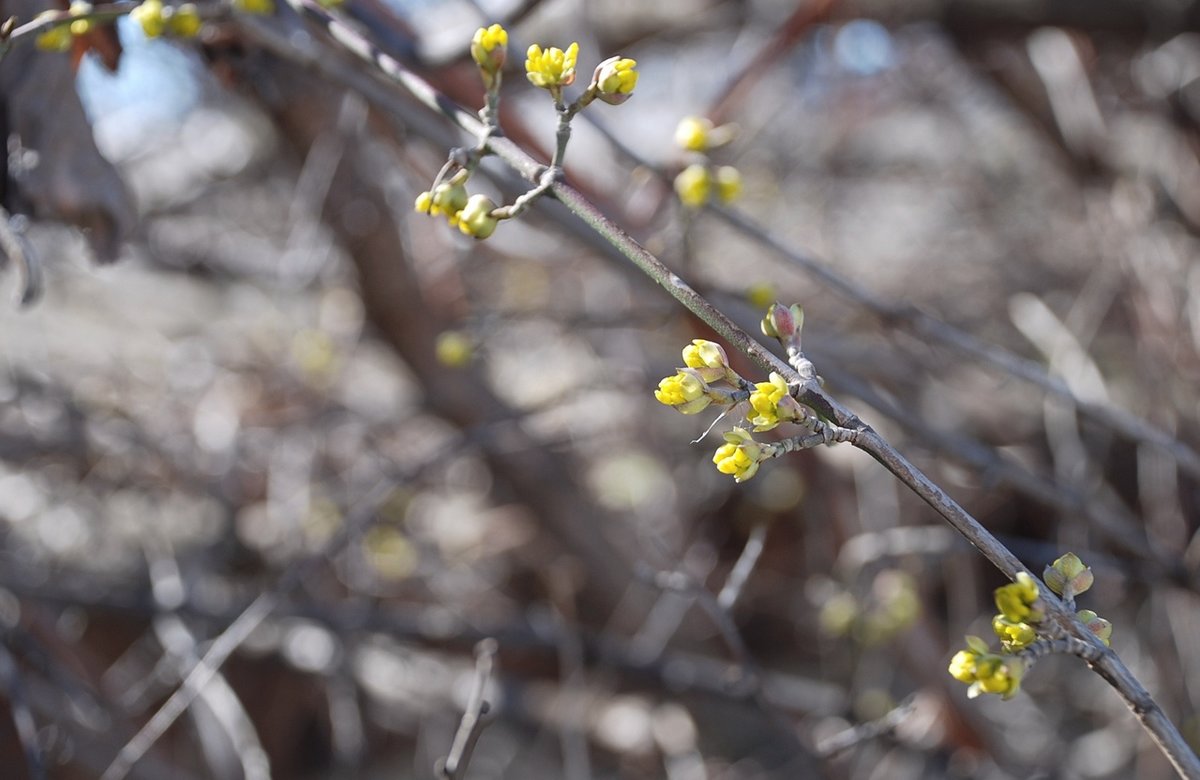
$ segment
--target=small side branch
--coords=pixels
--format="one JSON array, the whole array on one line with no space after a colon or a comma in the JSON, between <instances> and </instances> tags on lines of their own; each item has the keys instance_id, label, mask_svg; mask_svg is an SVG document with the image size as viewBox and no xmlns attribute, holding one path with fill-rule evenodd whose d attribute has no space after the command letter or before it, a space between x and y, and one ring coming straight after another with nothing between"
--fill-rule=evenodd
<instances>
[{"instance_id":1,"label":"small side branch","mask_svg":"<svg viewBox=\"0 0 1200 780\"><path fill-rule=\"evenodd\" d=\"M878 719L855 726L817 741L816 751L820 757L829 757L865 742L893 732L916 708L915 698L910 697Z\"/></svg>"},{"instance_id":2,"label":"small side branch","mask_svg":"<svg viewBox=\"0 0 1200 780\"><path fill-rule=\"evenodd\" d=\"M479 737L487 722L485 718L492 706L486 699L486 691L490 680L498 645L495 639L489 638L479 642L475 647L476 665L474 684L449 754L434 765L435 776L443 780L458 780L464 776Z\"/></svg>"}]
</instances>

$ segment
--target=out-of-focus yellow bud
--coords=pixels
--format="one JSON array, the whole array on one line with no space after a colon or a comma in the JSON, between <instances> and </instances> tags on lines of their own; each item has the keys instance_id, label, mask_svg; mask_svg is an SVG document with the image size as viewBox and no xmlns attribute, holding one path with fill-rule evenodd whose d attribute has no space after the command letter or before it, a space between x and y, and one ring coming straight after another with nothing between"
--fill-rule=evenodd
<instances>
[{"instance_id":1,"label":"out-of-focus yellow bud","mask_svg":"<svg viewBox=\"0 0 1200 780\"><path fill-rule=\"evenodd\" d=\"M440 364L453 368L459 368L469 364L473 356L473 345L468 335L460 331L453 330L443 332L437 337L435 345L435 355Z\"/></svg>"},{"instance_id":2,"label":"out-of-focus yellow bud","mask_svg":"<svg viewBox=\"0 0 1200 780\"><path fill-rule=\"evenodd\" d=\"M444 182L433 189L431 196L431 206L428 213L434 216L443 215L449 217L457 214L466 208L469 198L466 188L463 184Z\"/></svg>"},{"instance_id":3,"label":"out-of-focus yellow bud","mask_svg":"<svg viewBox=\"0 0 1200 780\"><path fill-rule=\"evenodd\" d=\"M682 119L677 126L674 136L676 144L681 148L687 151L705 152L709 147L709 138L714 126L712 122L705 118L690 116Z\"/></svg>"},{"instance_id":4,"label":"out-of-focus yellow bud","mask_svg":"<svg viewBox=\"0 0 1200 780\"><path fill-rule=\"evenodd\" d=\"M143 0L142 4L130 12L130 17L139 24L146 38L156 38L162 35L166 27L163 3L159 0Z\"/></svg>"},{"instance_id":5,"label":"out-of-focus yellow bud","mask_svg":"<svg viewBox=\"0 0 1200 780\"><path fill-rule=\"evenodd\" d=\"M185 3L175 8L167 20L167 29L171 34L181 38L188 38L195 37L202 28L203 22L197 7L192 3Z\"/></svg>"},{"instance_id":6,"label":"out-of-focus yellow bud","mask_svg":"<svg viewBox=\"0 0 1200 780\"><path fill-rule=\"evenodd\" d=\"M80 36L85 35L95 27L96 22L92 19L85 19L81 18L70 23L70 30L73 35ZM83 0L76 0L70 4L69 11L74 16L82 16L91 13L93 9L92 4Z\"/></svg>"},{"instance_id":7,"label":"out-of-focus yellow bud","mask_svg":"<svg viewBox=\"0 0 1200 780\"><path fill-rule=\"evenodd\" d=\"M1036 631L1028 623L1011 621L1002 615L998 615L993 618L992 625L994 631L1000 639L1005 650L1010 651L1018 650L1032 644L1037 638Z\"/></svg>"},{"instance_id":8,"label":"out-of-focus yellow bud","mask_svg":"<svg viewBox=\"0 0 1200 780\"><path fill-rule=\"evenodd\" d=\"M233 7L238 10L247 13L257 15L270 15L274 13L275 9L274 0L233 0Z\"/></svg>"},{"instance_id":9,"label":"out-of-focus yellow bud","mask_svg":"<svg viewBox=\"0 0 1200 780\"><path fill-rule=\"evenodd\" d=\"M725 203L730 203L740 197L742 190L742 180L740 172L734 166L720 166L716 172L716 189L718 199Z\"/></svg>"},{"instance_id":10,"label":"out-of-focus yellow bud","mask_svg":"<svg viewBox=\"0 0 1200 780\"><path fill-rule=\"evenodd\" d=\"M73 37L69 24L54 25L38 35L35 40L35 46L40 50L54 52L64 52L72 49ZM48 16L53 16L56 12L43 12L36 19L42 19Z\"/></svg>"},{"instance_id":11,"label":"out-of-focus yellow bud","mask_svg":"<svg viewBox=\"0 0 1200 780\"><path fill-rule=\"evenodd\" d=\"M692 208L698 208L708 202L712 189L712 175L706 166L699 164L693 164L686 168L677 175L674 182L674 187L678 196L683 204Z\"/></svg>"},{"instance_id":12,"label":"out-of-focus yellow bud","mask_svg":"<svg viewBox=\"0 0 1200 780\"><path fill-rule=\"evenodd\" d=\"M976 682L976 663L979 655L970 649L959 650L953 657L948 668L950 675L960 682L970 684Z\"/></svg>"}]
</instances>

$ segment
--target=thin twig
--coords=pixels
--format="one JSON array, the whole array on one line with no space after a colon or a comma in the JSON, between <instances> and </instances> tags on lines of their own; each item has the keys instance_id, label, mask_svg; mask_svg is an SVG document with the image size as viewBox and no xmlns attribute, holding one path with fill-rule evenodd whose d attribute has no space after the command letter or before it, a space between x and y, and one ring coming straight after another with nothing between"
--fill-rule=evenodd
<instances>
[{"instance_id":1,"label":"thin twig","mask_svg":"<svg viewBox=\"0 0 1200 780\"><path fill-rule=\"evenodd\" d=\"M819 740L816 745L815 750L819 756L827 758L862 743L893 732L916 708L915 697L911 696L881 717L852 727Z\"/></svg>"},{"instance_id":2,"label":"thin twig","mask_svg":"<svg viewBox=\"0 0 1200 780\"><path fill-rule=\"evenodd\" d=\"M717 597L717 604L725 611L731 610L740 596L743 589L759 559L764 548L769 525L765 522L759 524L754 527L735 564L730 571L725 584L720 591Z\"/></svg>"},{"instance_id":3,"label":"thin twig","mask_svg":"<svg viewBox=\"0 0 1200 780\"><path fill-rule=\"evenodd\" d=\"M488 638L479 642L475 648L476 664L474 683L464 712L449 753L444 759L440 759L435 766L435 775L443 780L460 780L465 774L475 746L486 723L485 717L492 708L486 696L498 647L496 639Z\"/></svg>"},{"instance_id":4,"label":"thin twig","mask_svg":"<svg viewBox=\"0 0 1200 780\"><path fill-rule=\"evenodd\" d=\"M14 726L25 756L26 767L30 780L43 780L46 776L46 769L42 752L38 744L37 726L28 702L16 662L6 645L7 637L0 637L0 682L9 701Z\"/></svg>"},{"instance_id":5,"label":"thin twig","mask_svg":"<svg viewBox=\"0 0 1200 780\"><path fill-rule=\"evenodd\" d=\"M341 548L373 515L392 489L391 482L382 481L365 495L340 528L319 551L293 565L281 579L276 588L259 594L212 643L207 651L185 676L182 684L142 728L122 749L103 774L101 780L122 780L166 731L191 705L217 673L228 658L273 611L283 595L301 583L316 565Z\"/></svg>"},{"instance_id":6,"label":"thin twig","mask_svg":"<svg viewBox=\"0 0 1200 780\"><path fill-rule=\"evenodd\" d=\"M30 305L40 297L43 289L42 274L40 260L14 223L14 218L0 205L0 250L7 259L16 269L20 277L18 292L18 302L22 305Z\"/></svg>"}]
</instances>

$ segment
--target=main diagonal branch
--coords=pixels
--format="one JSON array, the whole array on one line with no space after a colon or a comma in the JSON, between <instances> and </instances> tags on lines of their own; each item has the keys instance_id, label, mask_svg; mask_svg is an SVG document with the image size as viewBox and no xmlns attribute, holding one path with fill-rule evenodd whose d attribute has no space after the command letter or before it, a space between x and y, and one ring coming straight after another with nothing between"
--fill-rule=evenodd
<instances>
[{"instance_id":1,"label":"main diagonal branch","mask_svg":"<svg viewBox=\"0 0 1200 780\"><path fill-rule=\"evenodd\" d=\"M1027 568L970 514L873 429L826 392L815 378L802 376L747 333L588 201L578 190L560 179L549 188L556 198L651 279L765 371L775 371L800 389L797 398L840 426L860 431L854 445L872 456L940 514L1010 579ZM1058 624L1066 634L1097 647L1098 657L1091 665L1118 692L1180 775L1191 780L1200 780L1200 761L1155 701L1114 652L1101 644L1048 589L1041 585L1048 618ZM336 43L374 67L425 105L446 117L467 133L477 137L486 129L477 116L454 103L364 37L310 0L288 0L294 9L324 28ZM493 136L487 140L487 149L531 182L536 182L545 168L510 140Z\"/></svg>"}]
</instances>

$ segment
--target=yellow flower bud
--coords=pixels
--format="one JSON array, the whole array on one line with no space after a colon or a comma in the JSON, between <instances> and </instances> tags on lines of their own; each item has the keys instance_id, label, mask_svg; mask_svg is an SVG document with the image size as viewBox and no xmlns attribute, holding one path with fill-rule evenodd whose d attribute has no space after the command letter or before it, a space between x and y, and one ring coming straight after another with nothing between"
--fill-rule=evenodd
<instances>
[{"instance_id":1,"label":"yellow flower bud","mask_svg":"<svg viewBox=\"0 0 1200 780\"><path fill-rule=\"evenodd\" d=\"M472 40L470 51L473 59L479 67L485 83L489 88L493 85L496 74L500 72L506 59L507 51L508 33L500 24L493 24L486 28L481 27L476 32Z\"/></svg>"},{"instance_id":2,"label":"yellow flower bud","mask_svg":"<svg viewBox=\"0 0 1200 780\"><path fill-rule=\"evenodd\" d=\"M709 136L713 129L713 123L705 118L688 116L681 120L676 129L674 137L677 145L681 148L688 151L705 152L709 146Z\"/></svg>"},{"instance_id":3,"label":"yellow flower bud","mask_svg":"<svg viewBox=\"0 0 1200 780\"><path fill-rule=\"evenodd\" d=\"M578 43L573 43L564 51L553 46L545 51L535 44L529 47L525 64L528 80L535 86L548 89L555 89L570 85L575 80Z\"/></svg>"},{"instance_id":4,"label":"yellow flower bud","mask_svg":"<svg viewBox=\"0 0 1200 780\"><path fill-rule=\"evenodd\" d=\"M62 52L70 50L73 43L73 37L69 24L57 24L40 33L35 40L35 47L43 51ZM45 12L39 15L38 19L54 15L54 12Z\"/></svg>"},{"instance_id":5,"label":"yellow flower bud","mask_svg":"<svg viewBox=\"0 0 1200 780\"><path fill-rule=\"evenodd\" d=\"M951 676L961 682L968 684L976 682L976 668L977 654L970 650L960 650L955 654L950 663L948 670Z\"/></svg>"},{"instance_id":6,"label":"yellow flower bud","mask_svg":"<svg viewBox=\"0 0 1200 780\"><path fill-rule=\"evenodd\" d=\"M734 166L721 166L716 170L717 197L724 203L731 203L740 196L742 191L742 181L740 173Z\"/></svg>"},{"instance_id":7,"label":"yellow flower bud","mask_svg":"<svg viewBox=\"0 0 1200 780\"><path fill-rule=\"evenodd\" d=\"M1016 659L993 655L987 655L976 660L976 684L982 692L1000 695L1005 699L1011 698L1017 693L1024 670L1024 664Z\"/></svg>"},{"instance_id":8,"label":"yellow flower bud","mask_svg":"<svg viewBox=\"0 0 1200 780\"><path fill-rule=\"evenodd\" d=\"M233 7L238 10L247 13L257 15L270 15L274 13L275 9L274 0L233 0Z\"/></svg>"},{"instance_id":9,"label":"yellow flower bud","mask_svg":"<svg viewBox=\"0 0 1200 780\"><path fill-rule=\"evenodd\" d=\"M435 354L439 363L448 367L455 368L463 367L470 363L473 355L473 347L469 336L460 331L446 331L438 335L435 345Z\"/></svg>"},{"instance_id":10,"label":"yellow flower bud","mask_svg":"<svg viewBox=\"0 0 1200 780\"><path fill-rule=\"evenodd\" d=\"M771 305L778 295L773 284L769 282L763 281L751 285L745 292L745 297L752 307L759 310L764 309Z\"/></svg>"},{"instance_id":11,"label":"yellow flower bud","mask_svg":"<svg viewBox=\"0 0 1200 780\"><path fill-rule=\"evenodd\" d=\"M706 394L708 389L705 383L695 371L688 369L681 369L673 376L667 377L660 381L658 388L654 394L659 402L672 407L684 414L694 414L704 410L712 403L712 399Z\"/></svg>"},{"instance_id":12,"label":"yellow flower bud","mask_svg":"<svg viewBox=\"0 0 1200 780\"><path fill-rule=\"evenodd\" d=\"M497 206L488 196L477 194L470 197L462 210L457 214L459 230L465 234L481 240L490 236L496 230L499 220L490 214Z\"/></svg>"},{"instance_id":13,"label":"yellow flower bud","mask_svg":"<svg viewBox=\"0 0 1200 780\"><path fill-rule=\"evenodd\" d=\"M93 29L96 22L92 19L79 19L70 23L70 30L73 35L78 36L85 35ZM76 0L70 4L69 11L74 16L82 16L90 13L93 9L92 4L83 0Z\"/></svg>"},{"instance_id":14,"label":"yellow flower bud","mask_svg":"<svg viewBox=\"0 0 1200 780\"><path fill-rule=\"evenodd\" d=\"M719 472L734 476L736 482L743 482L754 476L765 453L763 447L754 441L750 433L739 427L723 435L726 442L714 454L713 461Z\"/></svg>"},{"instance_id":15,"label":"yellow flower bud","mask_svg":"<svg viewBox=\"0 0 1200 780\"><path fill-rule=\"evenodd\" d=\"M434 216L445 215L449 217L465 209L469 199L465 186L461 184L442 183L433 190L431 196L431 205L429 213Z\"/></svg>"},{"instance_id":16,"label":"yellow flower bud","mask_svg":"<svg viewBox=\"0 0 1200 780\"><path fill-rule=\"evenodd\" d=\"M1040 601L1040 593L1036 582L1026 571L1017 574L1017 581L996 589L994 595L997 608L1004 617L1013 622L1039 622L1043 616Z\"/></svg>"},{"instance_id":17,"label":"yellow flower bud","mask_svg":"<svg viewBox=\"0 0 1200 780\"><path fill-rule=\"evenodd\" d=\"M697 339L683 349L682 355L685 366L696 370L706 382L714 382L724 379L730 379L730 370L726 353L721 346L711 341Z\"/></svg>"},{"instance_id":18,"label":"yellow flower bud","mask_svg":"<svg viewBox=\"0 0 1200 780\"><path fill-rule=\"evenodd\" d=\"M1011 621L1002 615L997 615L993 618L992 625L994 631L1000 639L1005 650L1009 651L1018 650L1032 644L1037 638L1036 631L1028 623Z\"/></svg>"},{"instance_id":19,"label":"yellow flower bud","mask_svg":"<svg viewBox=\"0 0 1200 780\"><path fill-rule=\"evenodd\" d=\"M692 164L679 173L674 182L674 187L678 196L683 204L689 207L697 208L705 204L709 199L712 188L712 177L707 167L700 164Z\"/></svg>"},{"instance_id":20,"label":"yellow flower bud","mask_svg":"<svg viewBox=\"0 0 1200 780\"><path fill-rule=\"evenodd\" d=\"M142 4L130 12L130 17L141 26L142 32L146 38L156 38L162 35L166 27L163 3L159 0L143 0Z\"/></svg>"},{"instance_id":21,"label":"yellow flower bud","mask_svg":"<svg viewBox=\"0 0 1200 780\"><path fill-rule=\"evenodd\" d=\"M766 431L774 428L782 421L794 419L794 412L786 406L782 410L779 405L787 403L786 399L790 399L790 390L785 380L778 373L772 372L767 382L756 383L755 388L749 399L751 410L747 415L748 420L754 425L756 431Z\"/></svg>"},{"instance_id":22,"label":"yellow flower bud","mask_svg":"<svg viewBox=\"0 0 1200 780\"><path fill-rule=\"evenodd\" d=\"M192 3L184 3L176 8L167 20L167 28L171 34L181 38L188 38L195 37L202 27L203 22L196 6Z\"/></svg>"},{"instance_id":23,"label":"yellow flower bud","mask_svg":"<svg viewBox=\"0 0 1200 780\"><path fill-rule=\"evenodd\" d=\"M418 195L414 204L415 210L420 213L430 214L433 203L432 193L428 191L424 191Z\"/></svg>"},{"instance_id":24,"label":"yellow flower bud","mask_svg":"<svg viewBox=\"0 0 1200 780\"><path fill-rule=\"evenodd\" d=\"M626 101L631 95L637 83L639 75L635 69L636 65L636 60L626 58L612 57L600 63L594 74L592 83L600 100L613 105L618 105Z\"/></svg>"}]
</instances>

